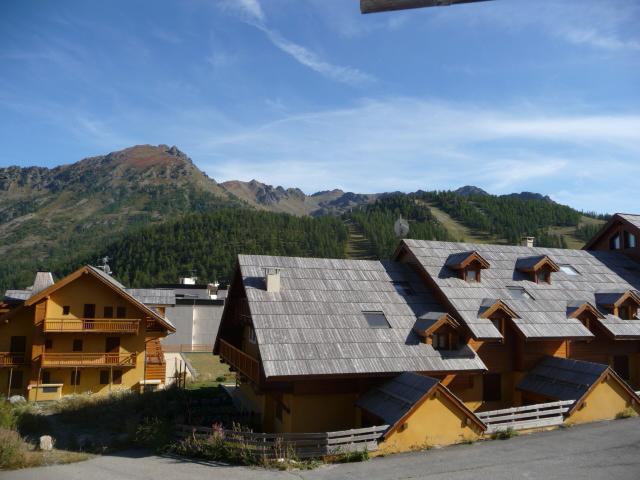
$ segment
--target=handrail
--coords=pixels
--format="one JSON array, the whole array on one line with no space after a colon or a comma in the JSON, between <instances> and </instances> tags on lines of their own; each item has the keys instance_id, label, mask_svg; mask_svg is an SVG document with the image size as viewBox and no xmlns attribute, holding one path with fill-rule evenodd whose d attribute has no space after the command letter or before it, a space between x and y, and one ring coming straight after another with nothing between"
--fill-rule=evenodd
<instances>
[{"instance_id":1,"label":"handrail","mask_svg":"<svg viewBox=\"0 0 640 480\"><path fill-rule=\"evenodd\" d=\"M69 319L57 318L46 318L44 322L44 331L48 333L77 332L110 333L133 333L137 334L141 320L139 319L123 319L85 318Z\"/></svg>"},{"instance_id":2,"label":"handrail","mask_svg":"<svg viewBox=\"0 0 640 480\"><path fill-rule=\"evenodd\" d=\"M508 429L519 430L533 428L553 426L562 424L564 420L564 414L568 412L570 405L574 404L575 400L566 400L562 401L551 402L484 412L476 412L476 416L487 425L487 433Z\"/></svg>"},{"instance_id":3,"label":"handrail","mask_svg":"<svg viewBox=\"0 0 640 480\"><path fill-rule=\"evenodd\" d=\"M111 366L136 367L137 352L123 354L117 353L48 353L46 352L41 355L41 365L44 367L92 367Z\"/></svg>"},{"instance_id":4,"label":"handrail","mask_svg":"<svg viewBox=\"0 0 640 480\"><path fill-rule=\"evenodd\" d=\"M0 352L0 366L16 366L25 365L27 362L27 354L23 352Z\"/></svg>"},{"instance_id":5,"label":"handrail","mask_svg":"<svg viewBox=\"0 0 640 480\"><path fill-rule=\"evenodd\" d=\"M260 366L258 361L254 358L222 339L220 339L220 357L222 358L244 375L255 382L258 383L260 379Z\"/></svg>"}]
</instances>

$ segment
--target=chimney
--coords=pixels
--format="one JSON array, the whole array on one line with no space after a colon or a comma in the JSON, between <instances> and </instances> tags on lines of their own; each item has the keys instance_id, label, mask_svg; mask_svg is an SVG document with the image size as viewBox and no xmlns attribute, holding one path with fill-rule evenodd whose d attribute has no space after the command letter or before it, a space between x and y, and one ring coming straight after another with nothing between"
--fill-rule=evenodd
<instances>
[{"instance_id":1,"label":"chimney","mask_svg":"<svg viewBox=\"0 0 640 480\"><path fill-rule=\"evenodd\" d=\"M526 237L522 237L521 244L522 246L530 248L533 248L534 246L535 237L531 237L525 236Z\"/></svg>"},{"instance_id":2,"label":"chimney","mask_svg":"<svg viewBox=\"0 0 640 480\"><path fill-rule=\"evenodd\" d=\"M266 291L272 293L276 293L280 292L280 270L273 268L271 269L266 269L265 279L266 287Z\"/></svg>"},{"instance_id":3,"label":"chimney","mask_svg":"<svg viewBox=\"0 0 640 480\"><path fill-rule=\"evenodd\" d=\"M34 281L31 291L31 294L34 295L44 290L54 284L53 276L51 272L45 272L39 271L36 275Z\"/></svg>"}]
</instances>

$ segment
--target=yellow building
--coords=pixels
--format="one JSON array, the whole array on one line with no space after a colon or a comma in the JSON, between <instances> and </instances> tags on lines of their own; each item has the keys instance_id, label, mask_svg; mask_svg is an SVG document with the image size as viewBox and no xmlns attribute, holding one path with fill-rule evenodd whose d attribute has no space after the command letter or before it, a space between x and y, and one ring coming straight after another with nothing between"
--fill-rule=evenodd
<instances>
[{"instance_id":1,"label":"yellow building","mask_svg":"<svg viewBox=\"0 0 640 480\"><path fill-rule=\"evenodd\" d=\"M481 437L486 427L464 404L436 379L409 372L405 372L386 383L369 391L358 400L357 404L363 412L362 423L366 426L387 424L388 428L379 443L378 452L383 454L448 445L469 441L475 441Z\"/></svg>"},{"instance_id":2,"label":"yellow building","mask_svg":"<svg viewBox=\"0 0 640 480\"><path fill-rule=\"evenodd\" d=\"M24 291L6 291L4 313L0 313L0 353L0 384L6 387L6 394L21 394L34 401L54 400L68 394L89 392L102 394L117 390L136 390L162 388L165 380L165 365L158 339L176 330L164 316L164 305L170 303L169 296L157 291L143 290L128 290L111 276L96 267L85 266L55 283L50 273L39 272L32 287Z\"/></svg>"},{"instance_id":3,"label":"yellow building","mask_svg":"<svg viewBox=\"0 0 640 480\"><path fill-rule=\"evenodd\" d=\"M528 373L516 387L521 391L524 405L565 400L574 400L565 414L565 423L575 424L614 419L625 411L633 411L640 415L640 397L608 365L554 357L547 357Z\"/></svg>"}]
</instances>

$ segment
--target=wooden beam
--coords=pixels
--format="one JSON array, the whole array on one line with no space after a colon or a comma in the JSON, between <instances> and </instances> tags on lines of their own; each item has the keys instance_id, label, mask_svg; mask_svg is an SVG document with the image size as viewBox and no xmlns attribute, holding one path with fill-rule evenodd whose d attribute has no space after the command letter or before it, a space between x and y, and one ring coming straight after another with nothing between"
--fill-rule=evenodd
<instances>
[{"instance_id":1,"label":"wooden beam","mask_svg":"<svg viewBox=\"0 0 640 480\"><path fill-rule=\"evenodd\" d=\"M362 14L399 10L418 8L424 7L447 6L455 4L469 3L473 3L481 1L489 1L487 0L360 0L360 8Z\"/></svg>"}]
</instances>

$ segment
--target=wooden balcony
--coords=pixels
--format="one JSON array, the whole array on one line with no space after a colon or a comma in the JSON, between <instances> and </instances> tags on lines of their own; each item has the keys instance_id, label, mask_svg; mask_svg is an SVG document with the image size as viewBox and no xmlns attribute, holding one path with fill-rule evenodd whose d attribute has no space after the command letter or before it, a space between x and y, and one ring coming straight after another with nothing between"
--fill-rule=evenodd
<instances>
[{"instance_id":1,"label":"wooden balcony","mask_svg":"<svg viewBox=\"0 0 640 480\"><path fill-rule=\"evenodd\" d=\"M137 353L81 353L43 353L41 356L41 367L136 367Z\"/></svg>"},{"instance_id":2,"label":"wooden balcony","mask_svg":"<svg viewBox=\"0 0 640 480\"><path fill-rule=\"evenodd\" d=\"M75 319L47 318L44 322L44 332L49 333L110 333L137 334L139 330L140 319Z\"/></svg>"},{"instance_id":3,"label":"wooden balcony","mask_svg":"<svg viewBox=\"0 0 640 480\"><path fill-rule=\"evenodd\" d=\"M0 352L0 367L9 367L25 365L27 364L27 353L4 352Z\"/></svg>"},{"instance_id":4,"label":"wooden balcony","mask_svg":"<svg viewBox=\"0 0 640 480\"><path fill-rule=\"evenodd\" d=\"M233 368L253 381L259 384L260 378L260 366L258 360L252 357L220 338L220 357Z\"/></svg>"}]
</instances>

